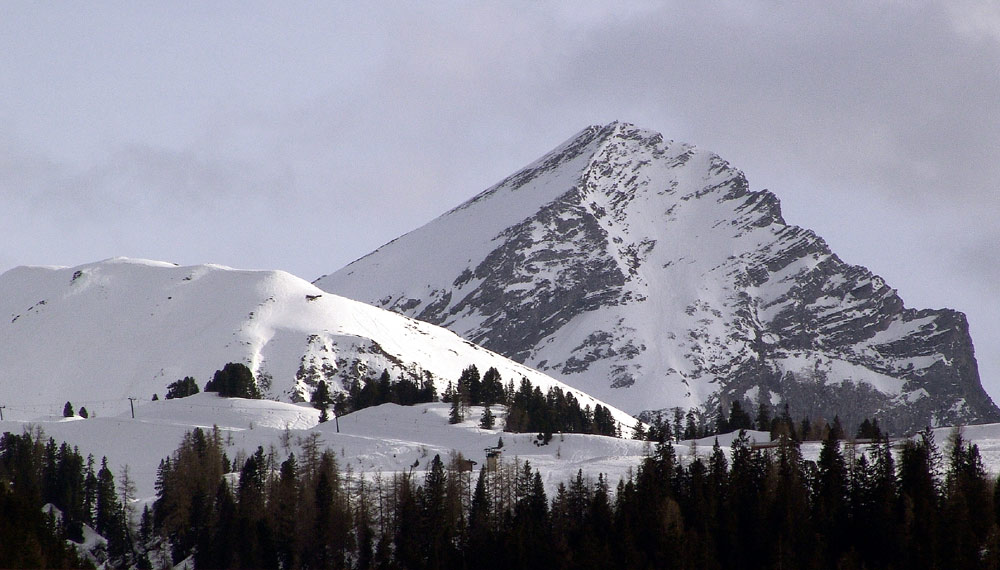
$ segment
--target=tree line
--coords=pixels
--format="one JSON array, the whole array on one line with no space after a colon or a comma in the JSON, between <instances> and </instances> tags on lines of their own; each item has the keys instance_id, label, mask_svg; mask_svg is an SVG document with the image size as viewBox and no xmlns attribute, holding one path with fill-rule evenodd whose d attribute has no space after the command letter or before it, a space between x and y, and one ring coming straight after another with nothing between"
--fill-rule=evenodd
<instances>
[{"instance_id":1,"label":"tree line","mask_svg":"<svg viewBox=\"0 0 1000 570\"><path fill-rule=\"evenodd\" d=\"M651 415L648 428L639 423L633 429L633 438L652 441L698 439L743 430L755 430L769 432L773 441L785 436L797 441L822 441L832 433L835 439L846 439L848 432L837 415L831 423L821 418L815 419L805 416L798 423L792 419L787 402L779 415L773 415L770 406L765 402L760 402L754 417L745 410L738 399L731 403L728 413L723 405L719 407L714 422L708 422L705 417L694 409L684 410L679 407L672 408L670 416L661 412ZM877 418L866 418L859 425L853 437L863 440L877 440L884 435Z\"/></svg>"},{"instance_id":2,"label":"tree line","mask_svg":"<svg viewBox=\"0 0 1000 570\"><path fill-rule=\"evenodd\" d=\"M477 366L471 365L463 370L455 386L449 383L442 400L451 403L450 420L454 424L463 421L470 406L485 406L480 426L488 429L493 427L491 405L498 404L508 407L503 431L518 433L538 432L540 444L548 444L554 432L596 434L620 437L619 427L608 408L599 404L592 409L589 404L582 406L574 395L557 387L552 387L544 393L523 377L516 391L512 379L505 386L498 371L492 366L481 378Z\"/></svg>"},{"instance_id":3,"label":"tree line","mask_svg":"<svg viewBox=\"0 0 1000 570\"><path fill-rule=\"evenodd\" d=\"M155 502L135 521L126 508L127 484L117 490L105 461L99 469L72 449L36 434L4 435L0 443L0 566L87 566L63 541L80 539L75 524L92 525L108 539L104 561L110 567L153 567L192 559L196 567L323 568L765 568L1000 568L1000 496L996 480L986 475L978 449L955 430L945 458L927 429L893 452L887 439L867 446L846 445L828 436L816 461L804 461L798 442L784 435L773 448L759 449L741 432L726 454L717 443L707 457L678 455L669 440L656 445L633 473L613 487L602 475L595 481L579 472L548 496L540 473L525 462L507 462L475 472L462 456L432 458L422 470L362 476L340 468L336 454L323 447L316 432L300 440L295 452L259 449L230 461L219 431L194 429L158 468ZM41 513L46 502L63 512L61 519Z\"/></svg>"},{"instance_id":4,"label":"tree line","mask_svg":"<svg viewBox=\"0 0 1000 570\"><path fill-rule=\"evenodd\" d=\"M346 392L341 392L332 398L327 382L320 380L310 400L321 412L321 421L325 421L326 412L332 404L336 415L342 415L366 408L388 403L408 406L437 401L437 394L432 380L427 376L422 377L419 383L403 376L393 382L387 369L376 379L366 378L349 382Z\"/></svg>"},{"instance_id":5,"label":"tree line","mask_svg":"<svg viewBox=\"0 0 1000 570\"><path fill-rule=\"evenodd\" d=\"M98 562L110 561L113 566L129 564L132 541L129 531L127 504L134 489L125 470L122 485L117 485L105 457L98 468L92 455L85 459L76 448L64 443L58 446L52 438L45 439L40 429L19 435L7 432L0 439L0 567L9 568L71 567L76 568L93 567L92 563L68 545L67 541L82 542L84 538L84 525L91 527L107 540L94 554ZM44 513L42 506L51 504L54 509Z\"/></svg>"},{"instance_id":6,"label":"tree line","mask_svg":"<svg viewBox=\"0 0 1000 570\"><path fill-rule=\"evenodd\" d=\"M620 428L607 407L598 404L593 409L588 405L582 406L573 394L554 387L544 393L523 377L516 391L512 379L505 386L497 369L491 366L482 376L475 364L464 368L456 382L449 382L440 400L451 404L449 422L455 424L464 421L471 406L484 406L480 424L485 429L493 429L495 420L491 407L495 405L507 406L507 413L503 430L510 432L538 432L540 444L549 443L554 432L595 434L620 437ZM403 376L394 382L386 369L377 379L363 379L350 382L347 390L332 397L327 383L320 381L311 397L312 404L321 411L320 422L328 420L328 410L332 406L336 414L341 415L385 403L412 405L437 401L438 396L431 378L425 377L418 383Z\"/></svg>"},{"instance_id":7,"label":"tree line","mask_svg":"<svg viewBox=\"0 0 1000 570\"><path fill-rule=\"evenodd\" d=\"M196 567L471 568L922 568L997 568L1000 561L996 481L985 475L978 449L956 432L947 458L942 458L929 429L903 444L896 460L887 439L860 449L827 437L816 462L803 460L798 442L783 436L773 449L756 449L744 433L733 442L728 456L717 443L708 457L680 458L669 441L658 445L632 474L614 487L601 475L595 481L579 473L547 497L540 473L525 462L504 462L492 472L484 466L476 476L461 455L445 461L436 455L423 473L406 472L365 477L344 476L332 451L319 449L315 438L282 462L260 448L241 463L238 480L227 478L219 438L204 434L190 436L163 470L154 515L154 532L171 546L175 562L193 555Z\"/></svg>"}]
</instances>

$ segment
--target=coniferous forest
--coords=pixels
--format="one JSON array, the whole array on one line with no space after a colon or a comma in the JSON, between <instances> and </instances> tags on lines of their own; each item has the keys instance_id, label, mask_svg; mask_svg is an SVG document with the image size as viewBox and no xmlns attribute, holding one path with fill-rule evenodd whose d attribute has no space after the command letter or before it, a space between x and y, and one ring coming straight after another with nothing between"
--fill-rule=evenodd
<instances>
[{"instance_id":1,"label":"coniferous forest","mask_svg":"<svg viewBox=\"0 0 1000 570\"><path fill-rule=\"evenodd\" d=\"M128 513L128 482L116 485L109 469L37 433L6 434L0 442L0 500L4 505L0 536L0 566L87 566L64 541L80 541L84 524L95 529L107 539L104 561L113 567L159 567L189 559L199 568L820 568L1000 568L999 492L984 471L977 446L966 443L957 430L944 458L929 429L893 450L887 440L863 446L825 439L817 462L803 460L797 442L784 436L773 447L757 448L741 433L727 455L717 443L708 457L690 457L666 442L650 445L650 454L628 479L615 482L578 476L559 483L549 497L540 473L527 462L507 461L475 471L463 457L433 457L418 469L393 474L345 472L315 433L282 451L261 449L230 461L220 432L195 429L187 434L175 452L159 464L156 501L141 513ZM42 514L46 502L56 506L60 516Z\"/></svg>"}]
</instances>

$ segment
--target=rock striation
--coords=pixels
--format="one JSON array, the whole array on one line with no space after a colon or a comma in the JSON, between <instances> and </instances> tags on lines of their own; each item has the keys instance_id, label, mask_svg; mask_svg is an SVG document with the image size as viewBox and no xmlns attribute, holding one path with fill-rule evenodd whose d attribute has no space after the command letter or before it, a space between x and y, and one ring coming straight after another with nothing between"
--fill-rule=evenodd
<instances>
[{"instance_id":1,"label":"rock striation","mask_svg":"<svg viewBox=\"0 0 1000 570\"><path fill-rule=\"evenodd\" d=\"M428 224L315 282L320 288L448 328L469 340L540 370L640 417L675 407L699 409L705 419L738 398L746 406L789 407L793 416L831 419L837 414L847 426L872 416L897 433L929 425L1000 421L1000 411L982 388L965 315L954 310L909 310L893 288L866 268L845 263L812 231L785 223L775 194L751 190L744 174L716 155L625 123L589 127L532 164Z\"/></svg>"}]
</instances>

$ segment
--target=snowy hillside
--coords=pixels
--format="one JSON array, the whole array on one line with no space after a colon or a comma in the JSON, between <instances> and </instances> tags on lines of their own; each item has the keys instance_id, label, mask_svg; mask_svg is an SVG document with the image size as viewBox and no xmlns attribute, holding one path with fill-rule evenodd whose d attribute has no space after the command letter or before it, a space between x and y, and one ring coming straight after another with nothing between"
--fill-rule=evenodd
<instances>
[{"instance_id":1,"label":"snowy hillside","mask_svg":"<svg viewBox=\"0 0 1000 570\"><path fill-rule=\"evenodd\" d=\"M289 451L300 453L297 443L314 431L320 435L321 447L336 451L341 468L369 476L407 471L423 473L436 453L445 458L457 451L481 465L485 462L484 448L496 445L502 436L504 460L527 460L544 472L549 491L581 470L595 479L600 472L612 476L615 481L636 467L651 445L646 442L583 434L556 435L548 446L535 446L535 433L516 434L478 428L477 421L469 420L459 425L448 424L448 404L436 403L405 407L389 404L361 410L340 418L340 434L333 421L317 425L318 412L304 404L220 398L211 393L181 399L137 404L135 420L126 409L125 414L87 419L40 418L33 422L0 421L0 433L8 431L18 434L27 426L37 426L54 439L78 446L83 454L93 453L98 459L105 454L117 474L126 463L137 486L137 497L143 501L153 498L157 464L176 449L185 433L198 426L210 430L214 424L221 430L230 458L255 451L256 447L274 448L283 459Z\"/></svg>"},{"instance_id":2,"label":"snowy hillside","mask_svg":"<svg viewBox=\"0 0 1000 570\"><path fill-rule=\"evenodd\" d=\"M230 458L252 453L259 445L283 459L289 452L300 453L299 443L312 433L318 433L320 445L336 452L341 467L357 476L390 475L395 472L424 473L435 453L445 458L457 452L483 466L485 459L484 450L503 438L503 461L528 461L542 472L547 491L551 496L560 482L566 482L580 470L593 481L602 473L613 483L629 476L652 450L650 442L577 434L557 435L548 446L535 446L535 434L516 434L480 429L472 419L458 425L448 425L448 405L440 403L404 407L388 404L361 410L341 418L339 434L333 421L317 425L318 412L305 404L219 398L212 394L201 394L183 399L138 403L134 420L129 412L84 420L50 417L28 422L7 420L0 422L0 432L20 433L25 429L42 429L47 436L79 447L81 453L108 457L109 464L120 478L125 464L137 488L136 496L141 503L153 500L157 464L176 449L185 433L196 427L220 429ZM986 470L992 474L1000 473L1000 424L966 426L964 433L966 440L978 445ZM676 454L685 462L694 454L705 458L710 454L715 437L675 443ZM803 458L817 461L821 444L817 442L802 443ZM946 450L950 428L936 430L935 439ZM735 433L717 437L727 454ZM770 440L765 432L750 432L750 440L762 443Z\"/></svg>"},{"instance_id":3,"label":"snowy hillside","mask_svg":"<svg viewBox=\"0 0 1000 570\"><path fill-rule=\"evenodd\" d=\"M751 191L743 174L716 155L625 124L588 128L533 164L430 223L395 240L338 271L315 281L320 288L447 327L468 339L538 369L635 414L677 406L710 410L739 398L748 406L790 404L794 416L840 416L851 426L874 414L896 433L933 425L1000 420L1000 412L982 388L965 316L953 310L909 310L891 287L866 268L844 264L814 232L784 223L777 198L769 191Z\"/></svg>"},{"instance_id":4,"label":"snowy hillside","mask_svg":"<svg viewBox=\"0 0 1000 570\"><path fill-rule=\"evenodd\" d=\"M572 390L551 378L470 343L443 329L322 291L305 281L281 271L243 271L217 266L180 267L166 263L129 259L114 259L72 268L18 267L0 276L0 403L5 419L29 420L60 414L66 401L99 417L130 413L130 397L141 403L165 395L167 384L191 375L201 387L228 362L246 363L255 373L267 397L286 402L306 401L321 378L330 382L336 391L347 380L377 376L387 369L392 377L434 381L439 394L469 365L497 368L504 382L526 378L544 391L552 385ZM628 427L635 423L631 417L613 408L614 417ZM573 389L582 406L599 402Z\"/></svg>"}]
</instances>

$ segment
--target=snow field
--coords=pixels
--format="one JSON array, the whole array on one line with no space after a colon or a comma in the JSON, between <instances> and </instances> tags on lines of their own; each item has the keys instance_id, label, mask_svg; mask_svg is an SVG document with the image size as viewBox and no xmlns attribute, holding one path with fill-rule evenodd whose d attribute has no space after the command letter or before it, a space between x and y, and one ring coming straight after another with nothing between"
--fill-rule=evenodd
<instances>
[{"instance_id":1,"label":"snow field","mask_svg":"<svg viewBox=\"0 0 1000 570\"><path fill-rule=\"evenodd\" d=\"M485 450L503 439L502 462L527 461L541 472L547 493L552 497L559 483L566 483L581 470L585 478L595 482L602 473L613 490L618 481L634 473L644 457L654 452L655 445L648 442L580 434L555 434L547 446L536 446L534 433L516 434L478 428L482 407L471 407L462 424L448 424L449 404L433 403L406 407L390 404L369 408L341 417L339 434L334 419L319 425L318 412L307 405L268 401L219 398L213 394L199 394L189 398L137 404L135 420L127 413L114 417L101 417L84 420L50 417L31 422L6 420L0 423L0 431L19 433L26 429L42 429L47 436L77 446L83 455L93 454L98 462L105 455L118 480L126 464L136 485L138 510L156 498L154 485L159 461L173 454L186 432L198 427L209 431L217 425L228 456L233 460L253 453L259 445L282 461L291 452L300 455L299 443L315 432L322 448L334 451L344 476L373 478L379 474L389 479L395 473L412 472L419 480L437 453L445 463L456 453L477 462L476 471L485 463ZM965 439L978 445L988 473L1000 474L1000 423L964 427ZM715 437L675 443L675 452L682 462L711 455ZM951 428L935 429L935 440L946 458ZM816 461L821 445L816 441L802 444L803 458ZM736 432L717 436L727 456ZM750 431L750 441L768 442L768 433ZM494 406L498 426L503 426L503 407ZM860 444L856 449L860 453L868 447Z\"/></svg>"},{"instance_id":2,"label":"snow field","mask_svg":"<svg viewBox=\"0 0 1000 570\"><path fill-rule=\"evenodd\" d=\"M394 378L404 371L416 374L431 373L439 394L471 364L483 371L496 366L505 383L512 379L516 386L523 376L544 391L554 386L573 393L585 405L596 406L599 401L544 374L465 341L450 331L323 291L302 279L280 271L245 271L216 266L179 267L167 263L120 258L69 268L20 267L0 275L0 318L0 352L0 401L7 419L30 420L60 412L66 400L100 416L117 415L129 409L129 398L149 403L154 393L164 397L169 383L191 375L201 387L228 362L247 363L257 375L272 379L266 396L285 401L309 399L312 388L297 377L300 368L309 357L336 370L338 377L357 377L356 371L340 370L341 366L357 363L373 378L388 368ZM621 424L634 425L630 415L604 403Z\"/></svg>"}]
</instances>

